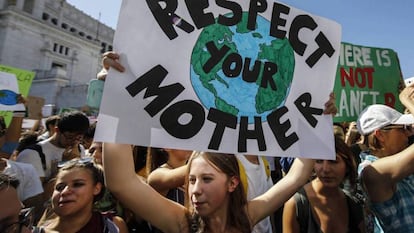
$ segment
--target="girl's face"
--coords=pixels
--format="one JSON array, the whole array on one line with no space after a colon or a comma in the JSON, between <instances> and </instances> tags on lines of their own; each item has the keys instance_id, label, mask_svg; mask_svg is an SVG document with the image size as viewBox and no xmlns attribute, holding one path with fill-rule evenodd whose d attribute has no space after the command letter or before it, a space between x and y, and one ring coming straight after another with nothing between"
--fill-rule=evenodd
<instances>
[{"instance_id":1,"label":"girl's face","mask_svg":"<svg viewBox=\"0 0 414 233\"><path fill-rule=\"evenodd\" d=\"M93 202L94 196L98 195L103 185L99 183L95 184L94 183L91 173L87 168L73 168L73 169L62 171L60 171L57 177L55 188L52 197L52 202L53 208L56 214L61 217L66 216L77 214L83 211L92 211Z\"/></svg>"},{"instance_id":2,"label":"girl's face","mask_svg":"<svg viewBox=\"0 0 414 233\"><path fill-rule=\"evenodd\" d=\"M228 205L229 193L234 191L234 190L237 185L233 179L229 179L226 174L213 167L204 157L200 156L192 160L189 177L188 194L195 211L202 217L222 212L225 213Z\"/></svg>"},{"instance_id":3,"label":"girl's face","mask_svg":"<svg viewBox=\"0 0 414 233\"><path fill-rule=\"evenodd\" d=\"M340 185L343 181L345 177L347 168L346 165L345 161L343 160L341 156L336 155L336 160L316 160L314 167L314 169L318 178L322 183L324 186L335 187L339 187Z\"/></svg>"},{"instance_id":4,"label":"girl's face","mask_svg":"<svg viewBox=\"0 0 414 233\"><path fill-rule=\"evenodd\" d=\"M102 143L100 142L93 142L90 147L89 150L89 151L94 159L96 163L101 164L102 164Z\"/></svg>"}]
</instances>

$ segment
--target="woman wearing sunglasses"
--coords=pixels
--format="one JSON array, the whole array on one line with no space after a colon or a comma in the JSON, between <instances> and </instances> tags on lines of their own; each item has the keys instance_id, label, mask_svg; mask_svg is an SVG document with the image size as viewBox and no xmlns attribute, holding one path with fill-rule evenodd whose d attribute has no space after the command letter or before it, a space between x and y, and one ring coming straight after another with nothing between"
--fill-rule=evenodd
<instances>
[{"instance_id":1,"label":"woman wearing sunglasses","mask_svg":"<svg viewBox=\"0 0 414 233\"><path fill-rule=\"evenodd\" d=\"M19 185L19 180L6 174L0 173L0 233L28 233L32 232L31 230L33 222L33 208L22 209L22 204L18 197L17 192L17 188Z\"/></svg>"},{"instance_id":2,"label":"woman wearing sunglasses","mask_svg":"<svg viewBox=\"0 0 414 233\"><path fill-rule=\"evenodd\" d=\"M127 232L127 228L125 222L119 217L113 217L112 220L102 215L100 212L94 211L93 204L97 201L102 198L105 191L102 168L93 163L91 158L85 159L77 159L69 161L61 165L58 173L54 191L52 197L52 209L55 216L42 223L41 227L46 231L65 233L66 232L89 233L119 233Z\"/></svg>"}]
</instances>

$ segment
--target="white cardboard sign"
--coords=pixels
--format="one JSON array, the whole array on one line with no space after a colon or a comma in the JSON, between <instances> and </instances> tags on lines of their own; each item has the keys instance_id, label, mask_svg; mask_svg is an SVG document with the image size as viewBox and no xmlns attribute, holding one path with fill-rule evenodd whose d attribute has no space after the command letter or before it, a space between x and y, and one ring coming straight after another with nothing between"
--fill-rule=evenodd
<instances>
[{"instance_id":1,"label":"white cardboard sign","mask_svg":"<svg viewBox=\"0 0 414 233\"><path fill-rule=\"evenodd\" d=\"M123 0L114 42L114 50L121 55L120 62L127 68L123 74L111 69L106 80L96 134L96 140L158 147L220 152L280 156L324 158L335 158L331 116L322 114L324 104L333 88L341 41L341 28L339 24L278 2L268 1L145 1Z\"/></svg>"}]
</instances>

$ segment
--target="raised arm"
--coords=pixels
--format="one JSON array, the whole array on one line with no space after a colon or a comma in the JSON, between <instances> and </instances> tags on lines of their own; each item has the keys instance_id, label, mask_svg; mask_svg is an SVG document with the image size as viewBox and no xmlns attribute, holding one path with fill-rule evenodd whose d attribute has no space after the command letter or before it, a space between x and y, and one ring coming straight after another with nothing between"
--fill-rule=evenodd
<instances>
[{"instance_id":1,"label":"raised arm","mask_svg":"<svg viewBox=\"0 0 414 233\"><path fill-rule=\"evenodd\" d=\"M102 56L102 64L103 68L102 69L97 75L97 79L105 81L109 69L112 67L121 72L122 72L126 69L119 63L119 54L111 51L109 52L105 52Z\"/></svg>"},{"instance_id":2,"label":"raised arm","mask_svg":"<svg viewBox=\"0 0 414 233\"><path fill-rule=\"evenodd\" d=\"M15 112L10 123L5 135L5 143L3 146L4 151L8 155L8 159L12 154L13 152L16 148L18 144L20 136L21 136L23 119L24 119L24 112ZM25 100L23 96L19 94L17 98L17 102L20 103L24 104Z\"/></svg>"},{"instance_id":3,"label":"raised arm","mask_svg":"<svg viewBox=\"0 0 414 233\"><path fill-rule=\"evenodd\" d=\"M250 217L252 225L254 225L261 220L266 217L274 213L274 211L281 207L293 194L309 180L312 170L313 170L314 160L310 159L300 158L296 158L293 163L291 168L285 177L284 177L265 193L252 200L248 204L248 213Z\"/></svg>"},{"instance_id":4,"label":"raised arm","mask_svg":"<svg viewBox=\"0 0 414 233\"><path fill-rule=\"evenodd\" d=\"M278 182L264 194L252 200L248 204L248 214L249 214L252 226L264 218L273 214L275 210L279 209L286 201L296 193L299 188L306 184L310 177L312 170L313 170L314 160L303 158L296 158L293 163L287 175ZM329 114L333 116L336 114L337 110L335 103L335 97L333 93L330 93L328 101L324 104L324 114Z\"/></svg>"},{"instance_id":5,"label":"raised arm","mask_svg":"<svg viewBox=\"0 0 414 233\"><path fill-rule=\"evenodd\" d=\"M402 151L393 155L382 158L365 167L362 173L362 179L372 202L382 202L390 199L394 193L396 183L414 173L414 145L411 145ZM414 86L408 86L399 95L401 101L412 115L414 112Z\"/></svg>"},{"instance_id":6,"label":"raised arm","mask_svg":"<svg viewBox=\"0 0 414 233\"><path fill-rule=\"evenodd\" d=\"M103 148L103 159L105 175L105 181L108 188L121 202L137 215L143 218L164 232L181 232L182 226L185 222L185 207L179 204L165 198L158 193L148 185L141 180L135 173L133 166L132 150L130 145L104 143Z\"/></svg>"},{"instance_id":7,"label":"raised arm","mask_svg":"<svg viewBox=\"0 0 414 233\"><path fill-rule=\"evenodd\" d=\"M161 167L151 172L147 179L148 184L152 187L157 191L163 195L166 196L169 190L174 188L181 187L183 186L185 182L185 178L187 170L187 166L185 165L174 169L163 168Z\"/></svg>"},{"instance_id":8,"label":"raised arm","mask_svg":"<svg viewBox=\"0 0 414 233\"><path fill-rule=\"evenodd\" d=\"M282 225L283 227L283 233L300 233L300 226L296 216L296 204L294 196L293 196L284 204L283 211Z\"/></svg>"}]
</instances>

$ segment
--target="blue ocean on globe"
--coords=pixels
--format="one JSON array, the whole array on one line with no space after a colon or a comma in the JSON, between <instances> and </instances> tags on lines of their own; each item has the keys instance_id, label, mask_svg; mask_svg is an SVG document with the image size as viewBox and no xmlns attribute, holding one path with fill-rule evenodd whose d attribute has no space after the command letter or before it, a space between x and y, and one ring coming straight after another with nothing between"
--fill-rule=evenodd
<instances>
[{"instance_id":1,"label":"blue ocean on globe","mask_svg":"<svg viewBox=\"0 0 414 233\"><path fill-rule=\"evenodd\" d=\"M238 77L227 78L221 69L217 74L227 83L223 83L217 80L211 80L209 83L214 86L218 96L223 99L229 104L232 105L239 110L237 116L239 120L241 116L245 116L249 117L249 124L254 123L254 116L261 116L262 121L266 121L266 117L272 110L264 112L259 114L256 109L255 104L259 86L255 82L251 83L244 81L241 76L242 72ZM258 16L257 21L257 26L256 30L245 33L240 33L236 32L236 26L227 27L234 33L231 39L237 47L238 54L240 54L244 63L246 57L251 58L250 68L252 68L260 52L260 44L270 45L271 42L276 38L269 36L270 22L261 16ZM191 81L194 89L201 102L205 108L217 108L215 105L215 97L213 93L208 90L203 86L199 76L194 70L193 65L192 64L190 73L191 77ZM284 102L283 102L278 106L283 106ZM264 63L263 59L260 60Z\"/></svg>"}]
</instances>

